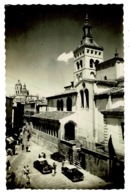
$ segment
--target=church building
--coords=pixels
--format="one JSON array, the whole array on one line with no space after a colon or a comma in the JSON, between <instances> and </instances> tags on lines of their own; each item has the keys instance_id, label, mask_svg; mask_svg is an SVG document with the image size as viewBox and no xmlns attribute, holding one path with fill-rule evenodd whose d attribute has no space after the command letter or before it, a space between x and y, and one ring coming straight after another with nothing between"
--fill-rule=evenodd
<instances>
[{"instance_id":1,"label":"church building","mask_svg":"<svg viewBox=\"0 0 130 195\"><path fill-rule=\"evenodd\" d=\"M91 31L92 27L89 23L88 15L86 15L85 22L83 26L83 35L79 46L74 51L74 68L73 77L74 79L69 86L65 86L63 92L47 97L47 111L36 114L31 117L33 140L42 145L53 152L58 151L64 155L70 162L74 164L78 162L81 167L103 178L109 175L110 166L108 166L110 157L109 154L110 149L109 144L110 139L117 158L123 158L124 154L124 76L123 72L124 60L118 56L117 50L115 56L111 59L104 61L103 55L104 51L102 47L97 44L93 38Z\"/></svg>"}]
</instances>

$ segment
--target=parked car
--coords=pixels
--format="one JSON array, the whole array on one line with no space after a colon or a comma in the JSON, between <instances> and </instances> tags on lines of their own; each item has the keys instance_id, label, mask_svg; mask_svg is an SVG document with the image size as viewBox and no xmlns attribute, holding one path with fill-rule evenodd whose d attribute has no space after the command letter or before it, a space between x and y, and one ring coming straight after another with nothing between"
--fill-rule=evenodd
<instances>
[{"instance_id":1,"label":"parked car","mask_svg":"<svg viewBox=\"0 0 130 195\"><path fill-rule=\"evenodd\" d=\"M48 161L43 158L40 158L36 160L36 162L35 160L33 164L34 168L35 168L40 171L40 172L44 174L48 173L52 173L52 171L53 167L48 163Z\"/></svg>"},{"instance_id":2,"label":"parked car","mask_svg":"<svg viewBox=\"0 0 130 195\"><path fill-rule=\"evenodd\" d=\"M75 166L71 165L67 165L69 166L62 167L62 173L67 177L74 182L79 181L85 180L84 179L84 174L78 170Z\"/></svg>"},{"instance_id":3,"label":"parked car","mask_svg":"<svg viewBox=\"0 0 130 195\"><path fill-rule=\"evenodd\" d=\"M65 156L64 156L58 152L56 152L50 155L50 156L53 160L61 162L64 160L65 160Z\"/></svg>"}]
</instances>

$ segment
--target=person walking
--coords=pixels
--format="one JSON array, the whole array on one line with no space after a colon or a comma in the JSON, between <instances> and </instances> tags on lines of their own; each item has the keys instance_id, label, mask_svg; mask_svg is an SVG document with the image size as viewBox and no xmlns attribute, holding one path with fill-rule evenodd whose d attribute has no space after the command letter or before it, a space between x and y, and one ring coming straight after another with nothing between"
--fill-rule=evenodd
<instances>
[{"instance_id":1,"label":"person walking","mask_svg":"<svg viewBox=\"0 0 130 195\"><path fill-rule=\"evenodd\" d=\"M23 176L25 177L26 183L28 186L30 183L30 178L29 174L30 172L28 164L27 166L24 166L23 171Z\"/></svg>"},{"instance_id":2,"label":"person walking","mask_svg":"<svg viewBox=\"0 0 130 195\"><path fill-rule=\"evenodd\" d=\"M54 176L56 173L56 168L57 166L55 162L53 164Z\"/></svg>"}]
</instances>

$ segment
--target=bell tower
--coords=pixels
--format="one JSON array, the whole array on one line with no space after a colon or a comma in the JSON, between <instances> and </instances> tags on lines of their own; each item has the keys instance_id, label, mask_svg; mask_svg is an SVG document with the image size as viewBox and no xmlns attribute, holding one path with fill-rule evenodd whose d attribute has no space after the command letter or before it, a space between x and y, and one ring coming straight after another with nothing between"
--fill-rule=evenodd
<instances>
[{"instance_id":1,"label":"bell tower","mask_svg":"<svg viewBox=\"0 0 130 195\"><path fill-rule=\"evenodd\" d=\"M80 80L85 79L95 79L96 73L95 65L96 65L99 63L103 62L103 48L99 46L98 45L94 40L92 36L92 31L91 33L92 27L89 23L88 13L86 16L83 28L83 34L80 45L74 50L74 82L75 84L79 82Z\"/></svg>"}]
</instances>

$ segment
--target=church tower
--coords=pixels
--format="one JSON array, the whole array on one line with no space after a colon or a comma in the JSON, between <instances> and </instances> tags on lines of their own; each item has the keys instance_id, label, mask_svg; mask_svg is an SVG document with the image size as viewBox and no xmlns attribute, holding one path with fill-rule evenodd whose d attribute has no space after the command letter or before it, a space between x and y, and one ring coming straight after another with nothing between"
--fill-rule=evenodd
<instances>
[{"instance_id":1,"label":"church tower","mask_svg":"<svg viewBox=\"0 0 130 195\"><path fill-rule=\"evenodd\" d=\"M21 85L20 80L18 80L18 81L15 85L15 95L20 95L21 93L22 87L22 83Z\"/></svg>"},{"instance_id":2,"label":"church tower","mask_svg":"<svg viewBox=\"0 0 130 195\"><path fill-rule=\"evenodd\" d=\"M98 45L94 40L91 33L92 26L89 23L89 19L87 13L86 15L85 22L83 28L83 34L81 42L79 46L75 49L73 53L74 53L74 82L75 84L79 82L80 80L85 79L95 79L96 73L95 65L96 65L99 63L103 62L103 48L98 46Z\"/></svg>"}]
</instances>

